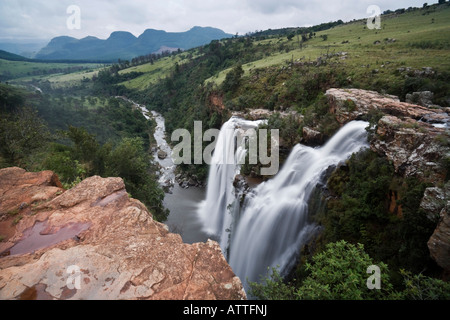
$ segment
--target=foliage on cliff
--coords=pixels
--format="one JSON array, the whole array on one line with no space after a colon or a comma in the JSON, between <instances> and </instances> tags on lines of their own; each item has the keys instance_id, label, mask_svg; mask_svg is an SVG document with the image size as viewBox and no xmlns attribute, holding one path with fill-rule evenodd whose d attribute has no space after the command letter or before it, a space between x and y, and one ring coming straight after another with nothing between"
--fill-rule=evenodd
<instances>
[{"instance_id":1,"label":"foliage on cliff","mask_svg":"<svg viewBox=\"0 0 450 320\"><path fill-rule=\"evenodd\" d=\"M266 300L386 300L448 300L450 296L450 284L437 279L430 278L420 274L416 275L406 271L401 271L403 285L401 289L395 289L390 277L389 267L385 263L376 261L367 254L362 244L352 244L342 240L337 242L329 243L323 251L315 255L306 265L307 276L297 284L285 282L276 269L272 270L272 274L261 283L251 283L250 295L256 298ZM368 267L377 266L379 270L379 288L375 287L377 279L373 278L376 273Z\"/></svg>"}]
</instances>

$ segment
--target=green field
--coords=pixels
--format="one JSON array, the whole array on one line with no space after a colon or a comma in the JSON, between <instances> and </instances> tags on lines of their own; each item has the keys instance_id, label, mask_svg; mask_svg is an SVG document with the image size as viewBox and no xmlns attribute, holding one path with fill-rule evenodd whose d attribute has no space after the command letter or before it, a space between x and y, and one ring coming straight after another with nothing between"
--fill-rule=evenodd
<instances>
[{"instance_id":1,"label":"green field","mask_svg":"<svg viewBox=\"0 0 450 320\"><path fill-rule=\"evenodd\" d=\"M87 63L53 63L35 62L13 61L0 59L0 79L6 79L6 81L16 80L17 81L25 81L33 79L48 79L51 77L59 75L60 76L64 73L68 72L69 69L78 68L83 68L84 71L99 68L99 64Z\"/></svg>"},{"instance_id":2,"label":"green field","mask_svg":"<svg viewBox=\"0 0 450 320\"><path fill-rule=\"evenodd\" d=\"M133 67L126 69L120 71L119 74L124 74L134 72L140 72L145 73L138 77L128 81L120 83L129 89L133 89L144 90L149 86L164 78L170 74L173 70L175 63L182 64L187 61L183 55L177 55L175 56L167 57L157 60L153 64L149 63Z\"/></svg>"},{"instance_id":3,"label":"green field","mask_svg":"<svg viewBox=\"0 0 450 320\"><path fill-rule=\"evenodd\" d=\"M450 70L450 6L434 6L427 10L418 10L401 14L382 15L381 29L367 29L365 19L355 21L316 33L315 37L302 44L301 49L296 37L289 41L286 36L278 36L254 42L254 46L269 44L273 46L282 48L277 52L243 65L245 75L249 75L252 70L281 65L291 61L313 61L322 55L347 51L348 55L339 62L357 76L377 68L380 75L390 75L394 69L401 67L409 67L415 69L430 67L436 70ZM132 80L121 83L130 89L145 90L152 84L168 76L176 63L184 63L182 58L177 56L161 59L153 64L147 64L122 70L121 74L135 71L146 73ZM227 68L205 80L205 84L209 82L220 85L224 80L231 68ZM326 35L327 39L322 38Z\"/></svg>"},{"instance_id":4,"label":"green field","mask_svg":"<svg viewBox=\"0 0 450 320\"><path fill-rule=\"evenodd\" d=\"M295 37L289 42L286 37L260 41L263 43L270 42L274 45L284 45L289 47L289 52L281 52L242 66L247 75L252 69L264 68L285 63L286 61L297 60L307 61L316 59L320 56L327 53L348 52L348 56L344 63L347 67L357 73L366 72L364 66L374 69L379 68L398 68L398 66L405 66L417 69L424 67L431 67L438 70L450 70L450 10L447 6L445 9L430 10L426 15L423 10L397 15L393 14L382 17L380 30L371 30L366 27L366 20L360 20L317 33L316 37L306 42L301 50ZM226 74L232 69L226 69L205 81L219 85L224 81ZM322 35L327 35L327 40L323 41ZM395 42L391 42L387 39L395 39ZM375 44L378 40L380 44Z\"/></svg>"}]
</instances>

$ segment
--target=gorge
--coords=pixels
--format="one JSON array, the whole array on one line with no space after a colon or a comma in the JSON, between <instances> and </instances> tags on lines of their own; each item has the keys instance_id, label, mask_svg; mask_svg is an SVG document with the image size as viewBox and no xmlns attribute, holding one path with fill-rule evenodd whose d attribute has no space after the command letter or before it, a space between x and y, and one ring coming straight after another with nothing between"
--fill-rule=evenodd
<instances>
[{"instance_id":1,"label":"gorge","mask_svg":"<svg viewBox=\"0 0 450 320\"><path fill-rule=\"evenodd\" d=\"M176 184L173 190L176 194L167 194L166 199L178 199L178 208L168 218L169 225L183 220L182 234L184 239L192 242L201 241L211 238L219 242L223 253L233 270L240 278L245 288L248 289L249 282L257 282L266 276L269 269L276 268L284 275L288 274L298 260L301 248L319 234L321 227L311 219L309 208L310 197L318 187L325 186L332 170L341 163L345 162L351 155L369 147L376 151L385 153L392 158L395 166L399 168L398 159L404 152L394 151L399 145L383 146L389 139L379 139L367 140L369 122L357 120L365 117L371 109L377 109L387 114L378 122L378 135L384 134L387 119L391 122L405 121L416 122L430 130L431 137L444 131L448 122L448 116L444 113L429 110L419 106L402 103L394 97L363 90L352 90L330 89L327 93L331 112L335 114L342 127L324 146L314 148L300 144L295 146L279 172L272 178L252 188L245 189L239 184L241 163L248 152L248 141L242 141L242 132L248 129L256 129L268 120L248 120L234 115L223 125L218 138L209 171L208 185L205 194L196 188L185 190ZM424 146L417 142L417 149L408 151L413 156L419 152L426 156L434 152L421 150ZM159 119L155 137L161 137L162 116L154 113ZM353 100L356 107L349 112L344 101ZM415 160L415 171L418 164L431 163L431 157L428 162ZM422 139L429 139L429 135L423 135L424 129L419 134ZM434 151L436 146L430 141L427 147ZM164 146L167 142L159 141L158 145ZM407 169L406 174L412 174L412 169ZM432 124L427 124L423 119L428 119ZM165 175L163 165L161 177ZM408 147L415 146L407 142ZM397 117L388 115L394 113Z\"/></svg>"}]
</instances>

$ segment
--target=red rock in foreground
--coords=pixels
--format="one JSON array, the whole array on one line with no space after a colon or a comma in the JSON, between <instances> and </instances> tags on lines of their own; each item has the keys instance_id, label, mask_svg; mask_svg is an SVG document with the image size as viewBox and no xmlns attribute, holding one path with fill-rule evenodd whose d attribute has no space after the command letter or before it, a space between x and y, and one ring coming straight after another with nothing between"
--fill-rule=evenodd
<instances>
[{"instance_id":1,"label":"red rock in foreground","mask_svg":"<svg viewBox=\"0 0 450 320\"><path fill-rule=\"evenodd\" d=\"M62 189L55 187L59 192L51 193L46 202L41 198L37 206L29 204L28 210L17 209L23 217L13 230L14 235L0 243L0 299L151 299L238 300L246 298L241 282L234 274L224 257L218 244L212 241L190 245L183 243L179 235L169 233L166 226L153 220L151 215L142 202L129 198L122 179L93 177L85 180L74 188L59 195ZM5 202L11 203L9 195L14 189L17 196L16 203L21 203L20 192L32 187L33 183L21 184L17 182L30 174L18 168L0 169L0 211ZM36 173L36 178L45 173Z\"/></svg>"}]
</instances>

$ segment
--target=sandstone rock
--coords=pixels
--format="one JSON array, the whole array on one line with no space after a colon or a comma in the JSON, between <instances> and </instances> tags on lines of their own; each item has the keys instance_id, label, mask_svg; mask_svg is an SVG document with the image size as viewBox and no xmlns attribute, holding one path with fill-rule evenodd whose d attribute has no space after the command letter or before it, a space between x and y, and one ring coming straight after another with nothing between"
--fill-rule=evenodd
<instances>
[{"instance_id":1,"label":"sandstone rock","mask_svg":"<svg viewBox=\"0 0 450 320\"><path fill-rule=\"evenodd\" d=\"M446 190L436 187L431 187L426 189L423 198L421 202L420 207L427 212L427 217L432 221L436 221L440 216L441 211L445 208L446 203L446 199L450 198L450 183L447 183L447 187Z\"/></svg>"},{"instance_id":2,"label":"sandstone rock","mask_svg":"<svg viewBox=\"0 0 450 320\"><path fill-rule=\"evenodd\" d=\"M378 110L386 114L403 118L410 118L416 120L425 120L431 123L446 123L450 122L450 117L445 111L438 109L430 109L426 107L399 101L398 97L390 95L383 95L378 92L358 89L329 89L326 93L330 106L330 112L335 115L338 122L342 125L354 120L360 119L372 110Z\"/></svg>"},{"instance_id":3,"label":"sandstone rock","mask_svg":"<svg viewBox=\"0 0 450 320\"><path fill-rule=\"evenodd\" d=\"M260 120L264 120L268 119L275 113L280 113L281 118L292 116L298 117L299 121L303 118L303 116L294 111L284 111L280 112L276 111L272 111L265 109L251 109L253 110L249 110L247 113L239 112L233 112L232 115L235 116L245 118L253 121Z\"/></svg>"},{"instance_id":4,"label":"sandstone rock","mask_svg":"<svg viewBox=\"0 0 450 320\"><path fill-rule=\"evenodd\" d=\"M27 172L21 168L13 167L0 170L0 195L1 199L0 204L0 220L7 218L7 214L14 211L18 212L29 207L30 205L51 199L59 193L64 191L58 178L52 171L45 171L36 173L32 172Z\"/></svg>"},{"instance_id":5,"label":"sandstone rock","mask_svg":"<svg viewBox=\"0 0 450 320\"><path fill-rule=\"evenodd\" d=\"M141 202L128 197L122 179L91 177L82 182L74 188L37 207L36 215L27 215L18 223L14 235L7 241L0 244L0 284L0 299L40 298L55 299L224 299L246 299L241 282L233 273L216 242L211 241L191 245L183 243L180 236L168 232L168 227L153 220L151 214ZM0 202L7 190L21 188L18 184L7 186L2 180ZM23 180L28 173L14 168L16 177L9 181ZM13 176L11 169L0 170L0 176L7 175Z\"/></svg>"},{"instance_id":6,"label":"sandstone rock","mask_svg":"<svg viewBox=\"0 0 450 320\"><path fill-rule=\"evenodd\" d=\"M406 102L408 103L412 103L417 104L424 107L428 107L431 105L433 105L433 101L434 95L431 91L424 91L420 92L414 92L411 94L407 94L406 97Z\"/></svg>"},{"instance_id":7,"label":"sandstone rock","mask_svg":"<svg viewBox=\"0 0 450 320\"><path fill-rule=\"evenodd\" d=\"M437 263L441 267L448 272L450 272L450 201L447 201L445 208L441 212L441 220L428 242L428 247L430 251L431 256Z\"/></svg>"},{"instance_id":8,"label":"sandstone rock","mask_svg":"<svg viewBox=\"0 0 450 320\"><path fill-rule=\"evenodd\" d=\"M393 116L383 116L378 123L377 133L378 137L371 142L371 149L380 154L386 155L389 160L393 163L396 172L409 176L416 176L431 181L443 181L443 171L439 163L449 149L440 145L436 137L447 134L444 129L436 128L434 126L408 118L404 120ZM424 176L426 172L428 176Z\"/></svg>"}]
</instances>

